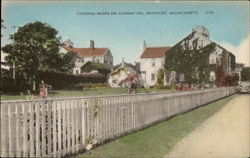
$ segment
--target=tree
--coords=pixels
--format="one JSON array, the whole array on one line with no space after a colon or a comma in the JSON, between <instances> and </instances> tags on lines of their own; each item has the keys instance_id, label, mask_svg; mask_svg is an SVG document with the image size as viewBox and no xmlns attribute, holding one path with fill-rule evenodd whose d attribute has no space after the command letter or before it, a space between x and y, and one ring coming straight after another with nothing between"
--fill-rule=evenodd
<instances>
[{"instance_id":1,"label":"tree","mask_svg":"<svg viewBox=\"0 0 250 158\"><path fill-rule=\"evenodd\" d=\"M6 28L3 24L4 21L1 19L1 29L6 29ZM1 38L3 36L1 33Z\"/></svg>"},{"instance_id":2,"label":"tree","mask_svg":"<svg viewBox=\"0 0 250 158\"><path fill-rule=\"evenodd\" d=\"M76 59L77 61L78 55L74 52L68 52L65 54L61 54L60 58L61 60L61 62L57 64L61 65L60 66L59 68L58 66L58 70L61 72L71 72L75 65Z\"/></svg>"},{"instance_id":3,"label":"tree","mask_svg":"<svg viewBox=\"0 0 250 158\"><path fill-rule=\"evenodd\" d=\"M104 64L96 62L92 62L88 61L88 62L84 64L81 68L81 71L84 72L91 72L93 70L97 70L98 72L103 74L106 75L109 73L110 73L110 69L108 69L108 67Z\"/></svg>"},{"instance_id":4,"label":"tree","mask_svg":"<svg viewBox=\"0 0 250 158\"><path fill-rule=\"evenodd\" d=\"M5 53L9 54L6 60L10 62L15 63L16 67L16 71L22 72L25 77L34 85L35 77L39 71L53 70L56 71L60 70L60 62L63 60L59 53L59 39L57 36L57 31L46 23L38 22L31 22L33 23L28 23L18 29L17 32L10 36L14 43L5 45L2 49Z\"/></svg>"}]
</instances>

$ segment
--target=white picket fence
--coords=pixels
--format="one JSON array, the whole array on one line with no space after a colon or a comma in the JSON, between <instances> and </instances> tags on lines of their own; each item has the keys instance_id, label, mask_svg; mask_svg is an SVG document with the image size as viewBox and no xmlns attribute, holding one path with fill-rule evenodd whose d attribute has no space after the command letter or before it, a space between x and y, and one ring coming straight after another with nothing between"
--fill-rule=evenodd
<instances>
[{"instance_id":1,"label":"white picket fence","mask_svg":"<svg viewBox=\"0 0 250 158\"><path fill-rule=\"evenodd\" d=\"M179 91L158 93L127 95L98 96L44 99L43 100L1 101L1 157L61 157L72 154L76 154L85 149L86 143L95 141L99 144L104 142L141 129L175 115L180 114L210 102L235 93L235 88L227 88L187 91Z\"/></svg>"}]
</instances>

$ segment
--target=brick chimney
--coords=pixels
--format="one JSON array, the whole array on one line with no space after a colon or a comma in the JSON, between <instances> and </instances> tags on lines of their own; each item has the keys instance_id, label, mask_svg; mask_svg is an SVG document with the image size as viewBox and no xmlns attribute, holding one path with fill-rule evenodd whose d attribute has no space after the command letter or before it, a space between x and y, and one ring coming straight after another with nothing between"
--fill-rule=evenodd
<instances>
[{"instance_id":1,"label":"brick chimney","mask_svg":"<svg viewBox=\"0 0 250 158\"><path fill-rule=\"evenodd\" d=\"M90 40L90 49L94 49L94 41L92 40Z\"/></svg>"}]
</instances>

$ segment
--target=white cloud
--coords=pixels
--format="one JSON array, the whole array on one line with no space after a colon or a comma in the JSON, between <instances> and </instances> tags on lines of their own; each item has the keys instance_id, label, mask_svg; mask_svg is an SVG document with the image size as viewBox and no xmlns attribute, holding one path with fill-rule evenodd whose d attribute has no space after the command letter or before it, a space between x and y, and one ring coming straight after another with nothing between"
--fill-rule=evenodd
<instances>
[{"instance_id":1,"label":"white cloud","mask_svg":"<svg viewBox=\"0 0 250 158\"><path fill-rule=\"evenodd\" d=\"M225 42L218 42L218 44L219 44L226 49L231 52L236 56L236 62L239 63L244 63L246 67L247 66L250 66L250 49L249 45L250 39L248 34L248 37L242 40L240 44L237 46L235 46L229 43Z\"/></svg>"}]
</instances>

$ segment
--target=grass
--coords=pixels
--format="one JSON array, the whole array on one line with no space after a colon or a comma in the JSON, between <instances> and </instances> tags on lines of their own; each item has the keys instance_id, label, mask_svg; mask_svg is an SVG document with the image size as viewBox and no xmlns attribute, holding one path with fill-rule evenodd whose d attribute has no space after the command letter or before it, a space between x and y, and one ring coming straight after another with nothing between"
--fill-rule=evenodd
<instances>
[{"instance_id":1,"label":"grass","mask_svg":"<svg viewBox=\"0 0 250 158\"><path fill-rule=\"evenodd\" d=\"M104 95L121 94L125 94L127 93L127 89L125 88L96 88L92 89L86 89L86 90L85 94L83 91L79 90L57 90L49 91L49 97L64 97L74 96L93 95ZM15 100L26 99L27 95L13 94L2 94L1 96L1 100ZM166 91L170 89L157 89L151 88L150 90L149 88L149 93L155 92ZM137 93L145 93L145 90L142 88L138 88L137 91ZM38 92L34 93L33 94L34 98L38 98Z\"/></svg>"},{"instance_id":2,"label":"grass","mask_svg":"<svg viewBox=\"0 0 250 158\"><path fill-rule=\"evenodd\" d=\"M231 96L201 107L189 112L172 118L168 120L138 132L129 135L113 141L107 144L97 147L93 149L91 154L82 153L76 156L78 158L96 157L101 158L101 157L114 158L131 157L135 158L139 157L156 158L162 157L168 153L178 142L184 138L203 122L205 120L216 112L234 97Z\"/></svg>"}]
</instances>

